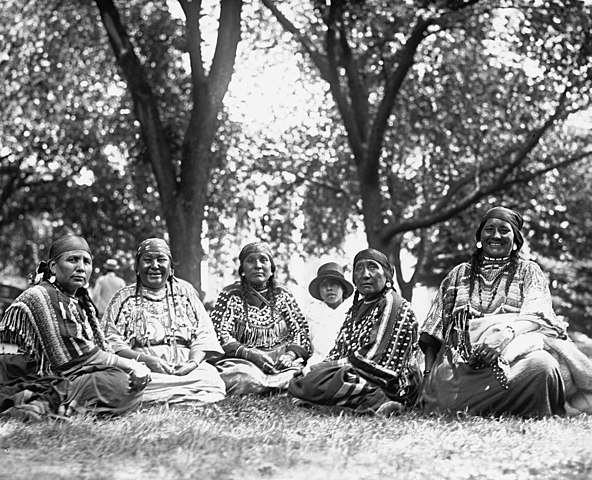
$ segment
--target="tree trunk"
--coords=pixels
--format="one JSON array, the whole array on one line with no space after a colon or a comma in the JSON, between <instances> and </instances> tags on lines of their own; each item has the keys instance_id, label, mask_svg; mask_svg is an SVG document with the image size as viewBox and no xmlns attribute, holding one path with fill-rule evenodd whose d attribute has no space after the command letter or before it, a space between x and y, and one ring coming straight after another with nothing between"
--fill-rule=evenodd
<instances>
[{"instance_id":1,"label":"tree trunk","mask_svg":"<svg viewBox=\"0 0 592 480\"><path fill-rule=\"evenodd\" d=\"M242 0L221 0L218 34L215 53L208 76L205 70L202 57L202 38L199 21L202 14L201 1L179 0L186 16L187 47L191 62L192 97L193 101L185 134L181 162L181 173L177 174L175 163L167 144L156 98L149 82L147 72L136 55L131 41L113 0L95 0L119 66L122 70L133 99L135 113L140 125L142 139L146 146L158 186L163 213L169 234L177 275L193 284L197 290L201 292L201 263L204 254L201 242L203 223L213 156L212 147L218 128L218 116L233 73L237 47L241 36L241 21ZM178 112L183 116L188 112Z\"/></svg>"}]
</instances>

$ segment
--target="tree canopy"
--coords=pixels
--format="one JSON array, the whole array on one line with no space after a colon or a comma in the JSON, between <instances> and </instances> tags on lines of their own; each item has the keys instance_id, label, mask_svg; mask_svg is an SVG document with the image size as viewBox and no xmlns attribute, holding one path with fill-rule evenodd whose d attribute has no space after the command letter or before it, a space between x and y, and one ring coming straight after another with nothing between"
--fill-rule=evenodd
<instances>
[{"instance_id":1,"label":"tree canopy","mask_svg":"<svg viewBox=\"0 0 592 480\"><path fill-rule=\"evenodd\" d=\"M577 128L577 113L590 108L590 7L575 1L500 2L472 1L385 1L277 2L269 0L243 8L241 0L179 2L184 16L172 16L167 2L97 0L74 8L59 1L15 3L0 20L0 68L7 82L0 98L3 116L0 122L0 223L2 247L10 253L1 266L31 265L45 254L43 244L61 231L75 231L89 238L100 262L106 255L129 256L139 241L149 235L168 235L178 264L177 273L201 287L200 264L206 253L215 269L234 263L239 244L252 236L272 242L280 257L323 253L339 245L361 221L369 244L388 253L396 265L399 284L408 298L415 283L436 284L453 263L466 259L479 216L490 204L501 203L518 209L526 216L530 248L551 270L551 281L565 294L557 301L567 309L589 297L573 273L588 270L590 244L584 232L589 228L590 130ZM299 66L293 82L311 117L293 121L278 137L269 124L254 129L233 116L226 90L236 102L244 91L230 82L235 72L268 68L275 61L288 61ZM401 257L406 250L418 258L412 277L404 277Z\"/></svg>"}]
</instances>

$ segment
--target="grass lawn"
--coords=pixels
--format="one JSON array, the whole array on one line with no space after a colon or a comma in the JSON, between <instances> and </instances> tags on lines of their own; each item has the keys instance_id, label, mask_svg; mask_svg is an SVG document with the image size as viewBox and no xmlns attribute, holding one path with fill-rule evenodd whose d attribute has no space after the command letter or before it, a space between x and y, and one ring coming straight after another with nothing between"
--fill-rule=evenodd
<instances>
[{"instance_id":1,"label":"grass lawn","mask_svg":"<svg viewBox=\"0 0 592 480\"><path fill-rule=\"evenodd\" d=\"M142 408L125 416L111 419L77 418L70 422L55 420L31 423L0 417L0 478L5 479L295 479L301 480L330 479L588 479L592 479L592 416L538 420L430 417L418 414L408 414L390 419L344 414L330 415L313 410L294 408L285 396L229 398L215 405L163 406Z\"/></svg>"}]
</instances>

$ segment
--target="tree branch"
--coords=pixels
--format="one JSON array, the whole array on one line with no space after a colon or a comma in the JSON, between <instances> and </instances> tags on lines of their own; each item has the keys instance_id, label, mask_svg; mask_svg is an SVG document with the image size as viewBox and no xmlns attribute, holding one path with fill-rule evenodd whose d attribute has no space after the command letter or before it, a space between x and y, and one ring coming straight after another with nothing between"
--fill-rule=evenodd
<instances>
[{"instance_id":1,"label":"tree branch","mask_svg":"<svg viewBox=\"0 0 592 480\"><path fill-rule=\"evenodd\" d=\"M157 181L160 186L159 190L163 198L162 204L165 209L173 202L177 184L169 150L161 121L156 99L147 80L147 76L134 50L128 35L121 21L120 16L112 0L95 0L118 64L128 85L144 142L155 173Z\"/></svg>"}]
</instances>

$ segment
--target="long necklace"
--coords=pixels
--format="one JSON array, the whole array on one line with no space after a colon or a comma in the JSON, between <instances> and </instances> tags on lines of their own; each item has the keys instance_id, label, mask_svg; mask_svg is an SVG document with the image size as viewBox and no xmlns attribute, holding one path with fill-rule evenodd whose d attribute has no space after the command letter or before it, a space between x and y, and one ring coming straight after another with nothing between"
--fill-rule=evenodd
<instances>
[{"instance_id":1,"label":"long necklace","mask_svg":"<svg viewBox=\"0 0 592 480\"><path fill-rule=\"evenodd\" d=\"M480 310L482 314L489 312L494 300L495 300L502 279L505 273L508 268L509 264L506 264L494 278L492 284L492 290L491 297L485 309L483 303L483 285L482 276L484 276L484 272L481 272L478 278L478 290Z\"/></svg>"}]
</instances>

